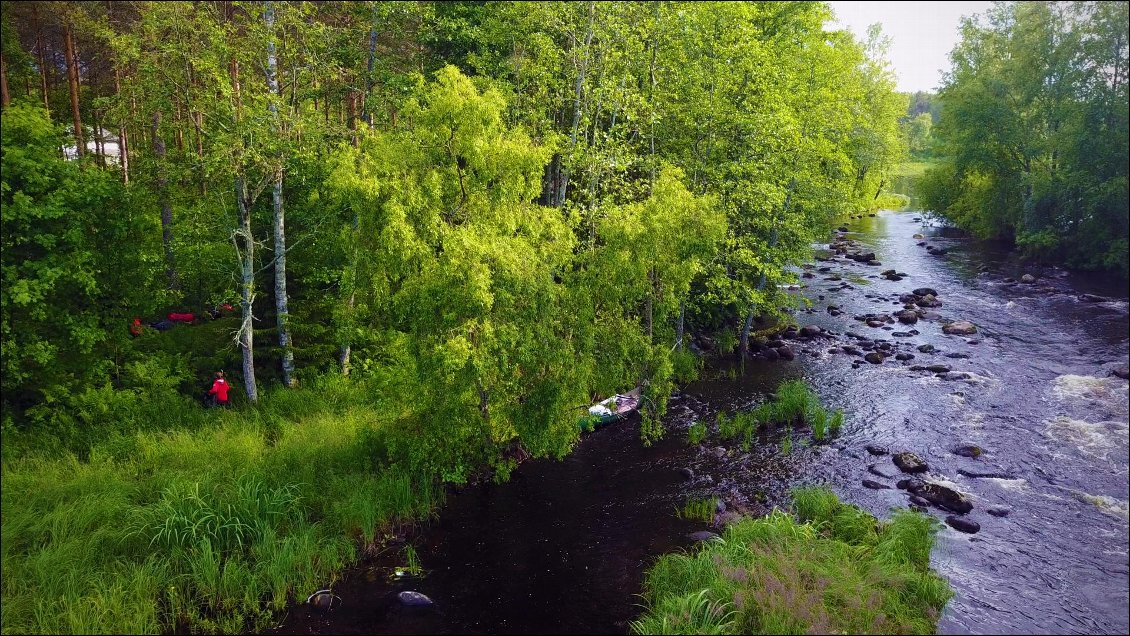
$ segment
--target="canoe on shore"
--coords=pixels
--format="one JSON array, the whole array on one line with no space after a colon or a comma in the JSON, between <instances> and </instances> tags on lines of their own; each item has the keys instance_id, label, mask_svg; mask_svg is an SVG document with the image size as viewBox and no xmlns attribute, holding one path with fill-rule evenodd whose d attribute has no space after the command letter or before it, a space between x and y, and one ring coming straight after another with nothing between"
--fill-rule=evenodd
<instances>
[{"instance_id":1,"label":"canoe on shore","mask_svg":"<svg viewBox=\"0 0 1130 636\"><path fill-rule=\"evenodd\" d=\"M585 428L586 422L594 428L616 421L622 420L638 409L641 398L642 388L638 387L624 394L618 394L596 403L589 407L587 416L583 417L581 427Z\"/></svg>"}]
</instances>

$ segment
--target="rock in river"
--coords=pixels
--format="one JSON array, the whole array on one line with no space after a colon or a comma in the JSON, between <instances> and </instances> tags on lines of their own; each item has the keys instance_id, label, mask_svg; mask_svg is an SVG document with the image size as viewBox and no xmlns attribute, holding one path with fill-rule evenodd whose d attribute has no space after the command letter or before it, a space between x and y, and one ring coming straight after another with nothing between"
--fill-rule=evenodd
<instances>
[{"instance_id":1,"label":"rock in river","mask_svg":"<svg viewBox=\"0 0 1130 636\"><path fill-rule=\"evenodd\" d=\"M874 364L880 364L884 361L884 356L880 353L876 352L872 352L865 355L864 358L867 362Z\"/></svg>"},{"instance_id":2,"label":"rock in river","mask_svg":"<svg viewBox=\"0 0 1130 636\"><path fill-rule=\"evenodd\" d=\"M862 485L867 488L875 490L890 489L890 486L868 479L862 480Z\"/></svg>"},{"instance_id":3,"label":"rock in river","mask_svg":"<svg viewBox=\"0 0 1130 636\"><path fill-rule=\"evenodd\" d=\"M1033 284L1036 282L1036 278L1030 274L1025 274L1020 277L1020 282L1026 284Z\"/></svg>"},{"instance_id":4,"label":"rock in river","mask_svg":"<svg viewBox=\"0 0 1130 636\"><path fill-rule=\"evenodd\" d=\"M888 479L892 479L899 476L899 472L889 465L883 464L873 464L868 466L868 472L879 477Z\"/></svg>"},{"instance_id":5,"label":"rock in river","mask_svg":"<svg viewBox=\"0 0 1130 636\"><path fill-rule=\"evenodd\" d=\"M904 324L915 324L918 320L918 313L912 310L903 310L897 313L897 317L900 322Z\"/></svg>"},{"instance_id":6,"label":"rock in river","mask_svg":"<svg viewBox=\"0 0 1130 636\"><path fill-rule=\"evenodd\" d=\"M965 514L973 510L973 505L968 496L950 488L936 483L926 482L919 488L912 492L934 504L960 514Z\"/></svg>"},{"instance_id":7,"label":"rock in river","mask_svg":"<svg viewBox=\"0 0 1130 636\"><path fill-rule=\"evenodd\" d=\"M421 607L434 605L434 602L427 596L421 593L414 591L403 591L398 594L398 598L401 603L408 606L416 606Z\"/></svg>"},{"instance_id":8,"label":"rock in river","mask_svg":"<svg viewBox=\"0 0 1130 636\"><path fill-rule=\"evenodd\" d=\"M928 471L928 466L923 460L913 453L904 451L893 455L893 461L903 472L910 473L921 473Z\"/></svg>"},{"instance_id":9,"label":"rock in river","mask_svg":"<svg viewBox=\"0 0 1130 636\"><path fill-rule=\"evenodd\" d=\"M951 515L945 518L946 524L959 531L971 534L978 532L980 530L980 526L977 522Z\"/></svg>"},{"instance_id":10,"label":"rock in river","mask_svg":"<svg viewBox=\"0 0 1130 636\"><path fill-rule=\"evenodd\" d=\"M952 335L967 335L975 333L977 330L975 325L968 321L960 320L962 321L956 321L943 326L943 332Z\"/></svg>"},{"instance_id":11,"label":"rock in river","mask_svg":"<svg viewBox=\"0 0 1130 636\"><path fill-rule=\"evenodd\" d=\"M1001 505L999 506L992 506L985 509L987 513L996 517L1006 517L1010 514L1012 509L1008 506Z\"/></svg>"},{"instance_id":12,"label":"rock in river","mask_svg":"<svg viewBox=\"0 0 1130 636\"><path fill-rule=\"evenodd\" d=\"M876 456L886 455L889 451L886 447L875 445L870 444L865 446L865 450L870 454Z\"/></svg>"},{"instance_id":13,"label":"rock in river","mask_svg":"<svg viewBox=\"0 0 1130 636\"><path fill-rule=\"evenodd\" d=\"M973 445L963 445L954 448L951 452L956 455L971 458L976 458L983 454L984 451L979 446Z\"/></svg>"},{"instance_id":14,"label":"rock in river","mask_svg":"<svg viewBox=\"0 0 1130 636\"><path fill-rule=\"evenodd\" d=\"M922 344L917 347L917 350L922 353L930 353L936 350L932 344Z\"/></svg>"},{"instance_id":15,"label":"rock in river","mask_svg":"<svg viewBox=\"0 0 1130 636\"><path fill-rule=\"evenodd\" d=\"M924 297L928 295L936 296L938 295L937 291L932 288L922 287L924 288L918 288L912 291L913 294L917 296Z\"/></svg>"}]
</instances>

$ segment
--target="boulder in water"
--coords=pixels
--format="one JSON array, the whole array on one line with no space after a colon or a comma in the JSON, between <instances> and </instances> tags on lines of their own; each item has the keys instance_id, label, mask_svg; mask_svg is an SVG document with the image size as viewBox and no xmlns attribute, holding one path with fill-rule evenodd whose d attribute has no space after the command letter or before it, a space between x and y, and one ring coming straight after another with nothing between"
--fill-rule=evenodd
<instances>
[{"instance_id":1,"label":"boulder in water","mask_svg":"<svg viewBox=\"0 0 1130 636\"><path fill-rule=\"evenodd\" d=\"M1116 376L1125 379L1130 379L1130 367L1124 366L1112 370L1111 373Z\"/></svg>"},{"instance_id":2,"label":"boulder in water","mask_svg":"<svg viewBox=\"0 0 1130 636\"><path fill-rule=\"evenodd\" d=\"M903 310L897 313L897 317L900 322L906 324L915 324L918 320L918 316L917 312L910 310Z\"/></svg>"},{"instance_id":3,"label":"boulder in water","mask_svg":"<svg viewBox=\"0 0 1130 636\"><path fill-rule=\"evenodd\" d=\"M863 357L868 362L874 364L880 364L883 362L884 358L883 354L876 352L870 352Z\"/></svg>"},{"instance_id":4,"label":"boulder in water","mask_svg":"<svg viewBox=\"0 0 1130 636\"><path fill-rule=\"evenodd\" d=\"M921 488L925 483L916 478L905 478L900 480L896 483L896 487L902 490L906 490L912 493Z\"/></svg>"},{"instance_id":5,"label":"boulder in water","mask_svg":"<svg viewBox=\"0 0 1130 636\"><path fill-rule=\"evenodd\" d=\"M862 480L862 485L867 488L875 490L890 489L890 486L868 479Z\"/></svg>"},{"instance_id":6,"label":"boulder in water","mask_svg":"<svg viewBox=\"0 0 1130 636\"><path fill-rule=\"evenodd\" d=\"M996 517L1006 517L1010 514L1012 509L1008 506L999 505L1001 506L992 506L985 509L987 513Z\"/></svg>"},{"instance_id":7,"label":"boulder in water","mask_svg":"<svg viewBox=\"0 0 1130 636\"><path fill-rule=\"evenodd\" d=\"M934 345L930 344L922 344L917 347L917 350L922 353L931 353L935 351Z\"/></svg>"},{"instance_id":8,"label":"boulder in water","mask_svg":"<svg viewBox=\"0 0 1130 636\"><path fill-rule=\"evenodd\" d=\"M926 482L919 488L912 492L934 504L960 514L965 514L973 510L973 504L968 496L953 489L933 482Z\"/></svg>"},{"instance_id":9,"label":"boulder in water","mask_svg":"<svg viewBox=\"0 0 1130 636\"><path fill-rule=\"evenodd\" d=\"M912 293L917 296L924 297L930 295L937 297L938 295L937 291L932 288L922 287L924 288L918 288L913 290Z\"/></svg>"},{"instance_id":10,"label":"boulder in water","mask_svg":"<svg viewBox=\"0 0 1130 636\"><path fill-rule=\"evenodd\" d=\"M928 471L928 466L923 460L913 453L904 451L899 453L894 454L892 458L894 462L903 472L910 473L922 473Z\"/></svg>"},{"instance_id":11,"label":"boulder in water","mask_svg":"<svg viewBox=\"0 0 1130 636\"><path fill-rule=\"evenodd\" d=\"M966 533L973 534L980 530L980 526L977 522L959 517L951 515L945 518L946 524L958 531Z\"/></svg>"},{"instance_id":12,"label":"boulder in water","mask_svg":"<svg viewBox=\"0 0 1130 636\"><path fill-rule=\"evenodd\" d=\"M983 449L975 445L963 445L954 448L951 452L956 455L971 458L976 458L984 453Z\"/></svg>"},{"instance_id":13,"label":"boulder in water","mask_svg":"<svg viewBox=\"0 0 1130 636\"><path fill-rule=\"evenodd\" d=\"M781 359L786 361L795 359L795 354L791 348L787 346L782 346L776 349L778 355Z\"/></svg>"},{"instance_id":14,"label":"boulder in water","mask_svg":"<svg viewBox=\"0 0 1130 636\"><path fill-rule=\"evenodd\" d=\"M975 325L968 321L960 320L943 326L943 333L953 335L969 335L977 332L977 330Z\"/></svg>"},{"instance_id":15,"label":"boulder in water","mask_svg":"<svg viewBox=\"0 0 1130 636\"><path fill-rule=\"evenodd\" d=\"M809 338L818 336L821 332L821 328L815 325L806 325L800 329L800 335L804 337L809 337Z\"/></svg>"},{"instance_id":16,"label":"boulder in water","mask_svg":"<svg viewBox=\"0 0 1130 636\"><path fill-rule=\"evenodd\" d=\"M865 450L870 454L874 456L880 456L888 454L889 450L885 447L876 445L869 444L865 446Z\"/></svg>"},{"instance_id":17,"label":"boulder in water","mask_svg":"<svg viewBox=\"0 0 1130 636\"><path fill-rule=\"evenodd\" d=\"M1036 277L1030 274L1025 274L1020 277L1020 282L1026 284L1034 284L1036 281Z\"/></svg>"},{"instance_id":18,"label":"boulder in water","mask_svg":"<svg viewBox=\"0 0 1130 636\"><path fill-rule=\"evenodd\" d=\"M434 605L434 601L424 594L414 591L401 591L398 595L398 600L403 604L407 606L423 607Z\"/></svg>"}]
</instances>

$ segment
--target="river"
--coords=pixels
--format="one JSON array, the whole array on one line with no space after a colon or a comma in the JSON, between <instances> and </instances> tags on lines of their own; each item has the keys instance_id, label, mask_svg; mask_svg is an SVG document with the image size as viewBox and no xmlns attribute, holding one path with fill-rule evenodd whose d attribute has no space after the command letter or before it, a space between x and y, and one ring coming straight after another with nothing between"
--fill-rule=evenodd
<instances>
[{"instance_id":1,"label":"river","mask_svg":"<svg viewBox=\"0 0 1130 636\"><path fill-rule=\"evenodd\" d=\"M817 339L789 342L798 355L791 361L750 360L743 365L725 359L709 364L702 378L674 396L666 422L668 437L645 449L633 421L614 424L586 436L564 461L538 460L521 464L507 484L472 487L451 494L439 516L409 538L424 572L397 577L405 553L394 549L348 572L333 588L341 601L327 614L303 605L293 608L276 633L624 633L639 612L643 572L659 555L691 546L688 534L708 526L676 517L675 509L690 497L716 496L757 513L787 502L787 488L800 483L828 483L842 498L883 517L908 504L905 490L864 488L864 479L892 485L898 477L888 457L867 453L866 444L915 452L931 466L927 477L968 494L975 504L968 518L981 525L974 535L942 527L931 562L957 593L940 618L939 633L1127 633L1130 572L1128 520L1128 382L1109 373L1128 364L1130 320L1125 289L1118 282L1051 269L1025 268L1000 247L963 238L915 212L883 212L853 220L842 235L855 242L853 250L874 251L881 267L839 258L813 264L794 295L811 299L812 308L796 310L796 320L825 330ZM832 444L796 444L786 455L777 437L762 438L748 454L712 434L701 447L686 444L687 426L762 401L785 379L805 378L827 403L848 413L843 432ZM936 289L941 304L914 325L868 326L854 316L900 311L899 296L921 286ZM872 364L839 349L844 345L874 347L885 343L916 358ZM436 604L427 608L402 606L396 594L405 589L427 594ZM945 319L968 320L979 328L972 337L942 334ZM945 378L910 367L943 363L956 371ZM957 445L979 445L985 454L974 460L952 453ZM878 275L889 268L909 275L899 282ZM917 244L923 240L947 252L936 256ZM1026 272L1038 276L1034 284L1012 283ZM937 351L923 354L917 347L928 343ZM991 507L1008 516L985 514Z\"/></svg>"}]
</instances>

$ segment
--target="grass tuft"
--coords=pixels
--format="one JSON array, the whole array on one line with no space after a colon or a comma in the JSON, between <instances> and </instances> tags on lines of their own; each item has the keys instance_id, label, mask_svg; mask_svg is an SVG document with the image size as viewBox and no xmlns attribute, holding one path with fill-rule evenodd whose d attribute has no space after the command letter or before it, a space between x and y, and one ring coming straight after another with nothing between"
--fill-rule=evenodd
<instances>
[{"instance_id":1,"label":"grass tuft","mask_svg":"<svg viewBox=\"0 0 1130 636\"><path fill-rule=\"evenodd\" d=\"M664 555L646 574L643 596L648 609L630 627L636 634L729 634L832 633L921 634L934 633L940 611L953 594L945 580L929 570L929 557L938 523L915 511L899 511L890 521L881 524L858 507L842 504L830 490L819 488L801 488L793 491L795 516L778 510L763 519L748 519L729 525L721 539L703 544L688 553Z\"/></svg>"}]
</instances>

